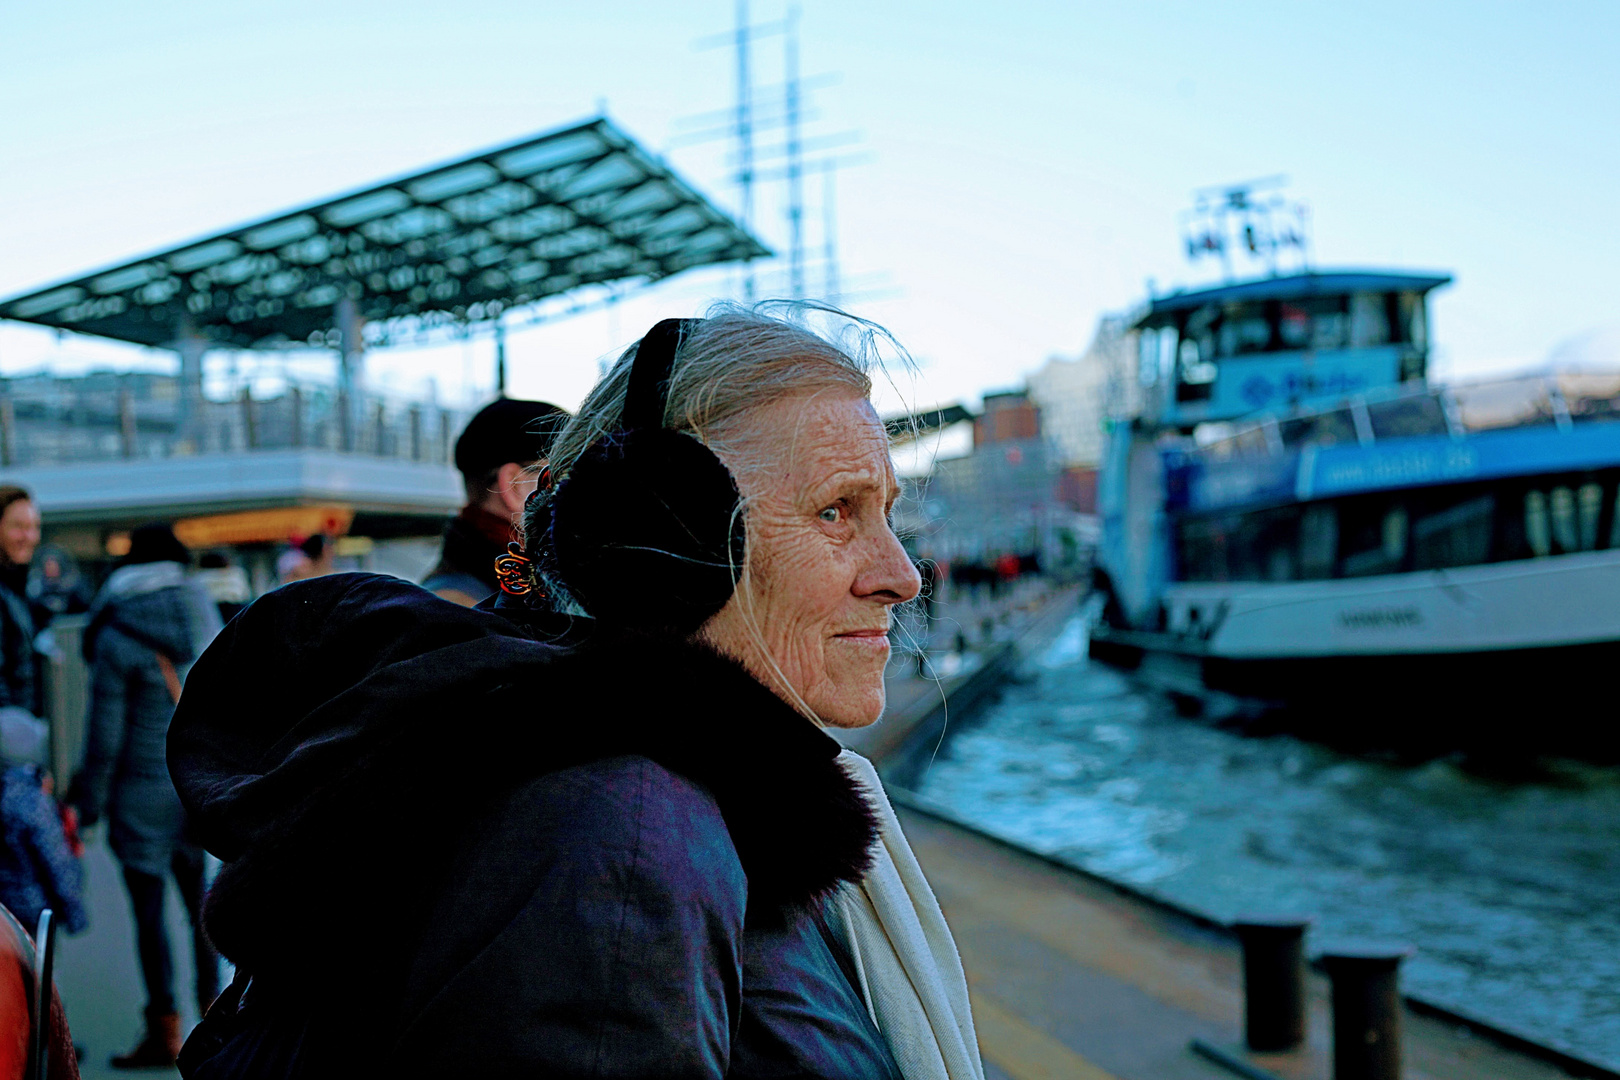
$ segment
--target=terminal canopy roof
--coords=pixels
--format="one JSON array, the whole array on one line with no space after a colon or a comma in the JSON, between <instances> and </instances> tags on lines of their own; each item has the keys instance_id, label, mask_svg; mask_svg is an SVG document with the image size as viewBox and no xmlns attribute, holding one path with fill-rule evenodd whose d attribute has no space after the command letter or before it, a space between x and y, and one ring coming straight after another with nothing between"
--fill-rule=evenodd
<instances>
[{"instance_id":1,"label":"terminal canopy roof","mask_svg":"<svg viewBox=\"0 0 1620 1080\"><path fill-rule=\"evenodd\" d=\"M236 347L324 344L341 297L349 296L365 320L415 319L423 327L481 319L588 284L634 279L653 281L696 266L768 256L771 252L606 119L598 119L429 169L0 302L0 317L149 345L169 345L190 334Z\"/></svg>"}]
</instances>

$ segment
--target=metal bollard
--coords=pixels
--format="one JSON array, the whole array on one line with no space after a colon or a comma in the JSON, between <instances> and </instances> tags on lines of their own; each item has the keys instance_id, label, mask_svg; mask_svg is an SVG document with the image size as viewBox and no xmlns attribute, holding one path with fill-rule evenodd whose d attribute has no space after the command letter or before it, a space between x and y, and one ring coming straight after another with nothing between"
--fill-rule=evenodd
<instances>
[{"instance_id":1,"label":"metal bollard","mask_svg":"<svg viewBox=\"0 0 1620 1080\"><path fill-rule=\"evenodd\" d=\"M1323 954L1322 961L1332 983L1334 1046L1334 1080L1399 1080L1401 1073L1401 1001L1398 989L1399 963L1413 951L1407 946L1369 943L1339 949Z\"/></svg>"},{"instance_id":2,"label":"metal bollard","mask_svg":"<svg viewBox=\"0 0 1620 1080\"><path fill-rule=\"evenodd\" d=\"M1261 1052L1287 1051L1298 1047L1304 1040L1306 1015L1303 937L1310 920L1293 917L1240 920L1233 925L1243 948L1245 1038L1248 1049Z\"/></svg>"}]
</instances>

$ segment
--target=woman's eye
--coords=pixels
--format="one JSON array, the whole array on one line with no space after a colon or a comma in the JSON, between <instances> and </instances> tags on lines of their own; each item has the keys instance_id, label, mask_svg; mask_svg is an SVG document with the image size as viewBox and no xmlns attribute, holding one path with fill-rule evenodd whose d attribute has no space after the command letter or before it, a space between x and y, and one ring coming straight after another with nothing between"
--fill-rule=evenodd
<instances>
[{"instance_id":1,"label":"woman's eye","mask_svg":"<svg viewBox=\"0 0 1620 1080\"><path fill-rule=\"evenodd\" d=\"M841 510L836 506L830 506L820 511L819 516L820 520L827 523L837 524L841 518Z\"/></svg>"}]
</instances>

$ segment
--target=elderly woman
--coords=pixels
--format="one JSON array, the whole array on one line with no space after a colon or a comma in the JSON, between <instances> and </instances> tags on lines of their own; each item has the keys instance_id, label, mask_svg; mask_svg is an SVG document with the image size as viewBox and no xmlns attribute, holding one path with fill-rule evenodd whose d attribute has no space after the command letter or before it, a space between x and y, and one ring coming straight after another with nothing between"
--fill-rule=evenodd
<instances>
[{"instance_id":1,"label":"elderly woman","mask_svg":"<svg viewBox=\"0 0 1620 1080\"><path fill-rule=\"evenodd\" d=\"M862 363L799 325L730 309L706 319L662 322L617 362L560 437L525 519L526 544L499 561L504 594L494 612L462 609L394 579L349 574L290 585L237 617L193 670L170 737L170 770L207 846L226 863L206 904L208 932L239 973L181 1055L188 1078L340 1075L921 1078L982 1078L960 964L949 935L868 764L840 750L822 728L866 726L882 714L891 609L915 597L920 581L888 523L897 487Z\"/></svg>"}]
</instances>

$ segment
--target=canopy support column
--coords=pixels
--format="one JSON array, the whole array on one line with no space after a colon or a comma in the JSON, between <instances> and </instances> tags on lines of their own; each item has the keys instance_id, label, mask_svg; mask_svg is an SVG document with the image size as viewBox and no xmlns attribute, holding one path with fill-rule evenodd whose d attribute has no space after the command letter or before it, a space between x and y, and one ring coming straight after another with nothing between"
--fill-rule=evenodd
<instances>
[{"instance_id":1,"label":"canopy support column","mask_svg":"<svg viewBox=\"0 0 1620 1080\"><path fill-rule=\"evenodd\" d=\"M339 353L339 404L340 448L346 451L357 451L363 413L363 369L364 359L363 332L364 322L354 297L345 295L336 302L334 314L340 336Z\"/></svg>"},{"instance_id":2,"label":"canopy support column","mask_svg":"<svg viewBox=\"0 0 1620 1080\"><path fill-rule=\"evenodd\" d=\"M188 321L181 324L181 334L174 347L180 359L180 381L179 410L175 449L178 453L196 453L202 449L204 399L202 390L203 374L203 358L209 346L208 340Z\"/></svg>"}]
</instances>

